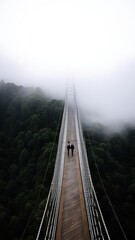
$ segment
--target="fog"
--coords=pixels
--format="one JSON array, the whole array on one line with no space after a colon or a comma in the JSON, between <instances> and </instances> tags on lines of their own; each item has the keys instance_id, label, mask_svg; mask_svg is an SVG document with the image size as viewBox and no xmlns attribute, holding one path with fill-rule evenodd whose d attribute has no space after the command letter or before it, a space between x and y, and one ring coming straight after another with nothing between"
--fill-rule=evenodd
<instances>
[{"instance_id":1,"label":"fog","mask_svg":"<svg viewBox=\"0 0 135 240\"><path fill-rule=\"evenodd\" d=\"M7 82L13 82L19 85L40 87L55 97L64 98L68 81L74 81L75 83L78 101L81 111L85 117L85 121L92 122L99 122L106 125L123 127L128 124L135 125L135 109L134 105L135 101L135 24L135 0L88 0L64 0L11 0L0 0L0 6L0 80Z\"/></svg>"},{"instance_id":2,"label":"fog","mask_svg":"<svg viewBox=\"0 0 135 240\"><path fill-rule=\"evenodd\" d=\"M111 74L108 74L100 77L94 76L91 80L87 79L80 81L79 86L76 81L76 89L78 97L79 104L83 112L83 116L85 116L85 120L91 121L98 122L116 127L115 125L123 127L123 125L127 125L129 122L131 125L135 125L135 106L134 108L135 100L135 63L131 62L123 65L116 71Z\"/></svg>"}]
</instances>

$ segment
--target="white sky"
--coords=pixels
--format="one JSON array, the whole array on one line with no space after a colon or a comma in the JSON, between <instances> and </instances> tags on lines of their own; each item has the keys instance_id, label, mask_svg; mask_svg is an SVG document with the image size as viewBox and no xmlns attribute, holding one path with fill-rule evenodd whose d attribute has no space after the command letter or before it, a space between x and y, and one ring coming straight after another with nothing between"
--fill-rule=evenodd
<instances>
[{"instance_id":1,"label":"white sky","mask_svg":"<svg viewBox=\"0 0 135 240\"><path fill-rule=\"evenodd\" d=\"M122 117L134 118L133 107L135 80L135 0L129 0L60 0L0 0L0 79L7 81L11 81L26 86L31 85L43 87L56 93L61 94L68 79L76 81L77 88L85 107L97 112L111 119L112 115L116 115L119 111L123 112ZM113 106L114 101L119 107L115 113L109 110Z\"/></svg>"}]
</instances>

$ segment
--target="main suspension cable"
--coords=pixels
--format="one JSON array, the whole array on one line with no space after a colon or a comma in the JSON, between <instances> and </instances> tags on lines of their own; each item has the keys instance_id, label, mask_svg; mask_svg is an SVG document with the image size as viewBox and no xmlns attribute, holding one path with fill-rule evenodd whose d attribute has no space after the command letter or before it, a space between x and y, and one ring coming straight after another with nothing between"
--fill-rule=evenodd
<instances>
[{"instance_id":1,"label":"main suspension cable","mask_svg":"<svg viewBox=\"0 0 135 240\"><path fill-rule=\"evenodd\" d=\"M97 171L101 184L106 196L112 211L117 221L120 228L125 239L126 240L127 240L127 237L123 228L117 215L115 211L112 203L110 199L106 189L103 182L98 166L96 159L96 156L94 151L93 148L88 132L89 131L85 131L87 132L88 140L91 150L94 161Z\"/></svg>"},{"instance_id":2,"label":"main suspension cable","mask_svg":"<svg viewBox=\"0 0 135 240\"><path fill-rule=\"evenodd\" d=\"M24 238L24 236L28 227L33 216L35 210L37 206L39 199L40 196L42 191L42 187L44 184L46 180L47 172L48 174L49 167L52 157L52 156L54 149L56 141L57 135L58 135L58 131L60 127L62 115L63 113L63 108L60 113L57 126L54 138L53 143L50 154L49 159L46 170L45 171L45 172L42 183L41 182L41 186L38 193L36 200L31 213L29 217L25 227L21 236L20 240L23 240Z\"/></svg>"}]
</instances>

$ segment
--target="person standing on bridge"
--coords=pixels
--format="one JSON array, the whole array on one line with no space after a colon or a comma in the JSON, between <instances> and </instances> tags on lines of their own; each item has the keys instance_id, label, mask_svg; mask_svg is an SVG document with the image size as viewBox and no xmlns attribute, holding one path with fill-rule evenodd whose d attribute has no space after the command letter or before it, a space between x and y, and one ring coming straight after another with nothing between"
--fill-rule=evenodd
<instances>
[{"instance_id":1,"label":"person standing on bridge","mask_svg":"<svg viewBox=\"0 0 135 240\"><path fill-rule=\"evenodd\" d=\"M68 141L67 149L68 153L68 157L69 156L69 152L71 147L70 145L70 141Z\"/></svg>"},{"instance_id":2,"label":"person standing on bridge","mask_svg":"<svg viewBox=\"0 0 135 240\"><path fill-rule=\"evenodd\" d=\"M74 145L72 143L71 146L70 145L72 156L73 156L74 149Z\"/></svg>"}]
</instances>

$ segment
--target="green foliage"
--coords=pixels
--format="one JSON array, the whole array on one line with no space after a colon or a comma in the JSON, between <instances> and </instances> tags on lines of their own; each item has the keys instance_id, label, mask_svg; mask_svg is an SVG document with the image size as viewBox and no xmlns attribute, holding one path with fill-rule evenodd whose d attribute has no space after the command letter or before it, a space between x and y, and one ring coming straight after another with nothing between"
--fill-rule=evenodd
<instances>
[{"instance_id":1,"label":"green foliage","mask_svg":"<svg viewBox=\"0 0 135 240\"><path fill-rule=\"evenodd\" d=\"M135 222L135 162L135 129L127 129L126 134L114 134L110 136L105 135L101 127L98 129L98 125L95 130L92 126L92 128L85 127L84 134L86 141L87 153L88 151L89 164L94 184L98 197L99 202L104 216L106 224L112 239L117 239L121 240L124 239L120 229L112 211L109 204L108 200L104 191L98 174L98 170L99 170L102 181L104 185L118 217L126 234L128 239L135 239L135 234L134 230ZM95 160L92 154L91 143L95 154Z\"/></svg>"},{"instance_id":2,"label":"green foliage","mask_svg":"<svg viewBox=\"0 0 135 240\"><path fill-rule=\"evenodd\" d=\"M19 87L13 84L0 82L0 239L11 239L15 240L20 239L29 218L32 214L30 225L25 234L24 239L35 239L45 204L53 174L54 167L57 148L58 134L55 142L53 144L56 133L58 125L63 108L63 102L56 100L47 99L39 89L34 89ZM43 181L47 166L49 167L47 173L44 183Z\"/></svg>"}]
</instances>

